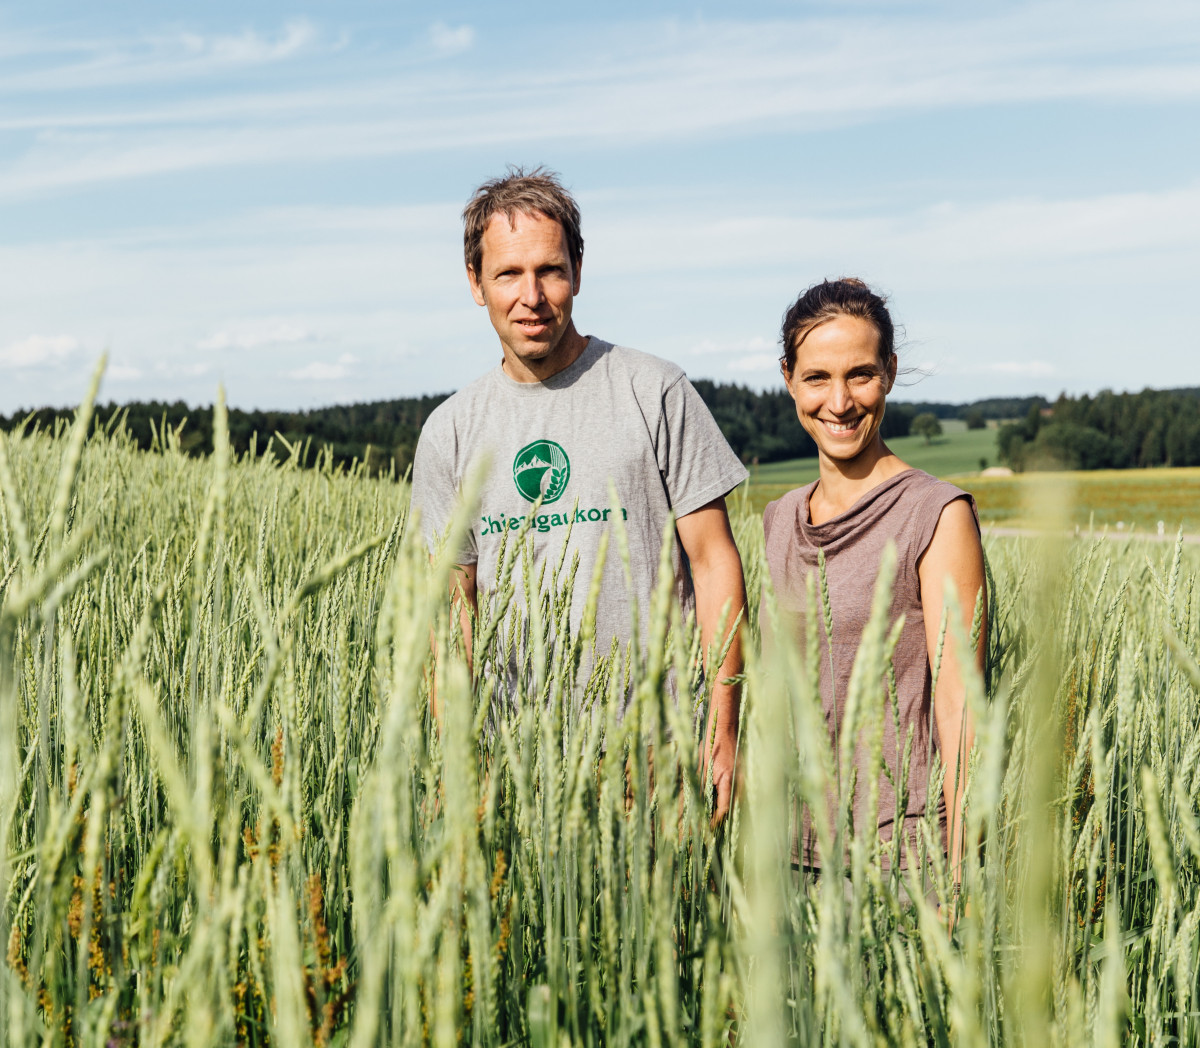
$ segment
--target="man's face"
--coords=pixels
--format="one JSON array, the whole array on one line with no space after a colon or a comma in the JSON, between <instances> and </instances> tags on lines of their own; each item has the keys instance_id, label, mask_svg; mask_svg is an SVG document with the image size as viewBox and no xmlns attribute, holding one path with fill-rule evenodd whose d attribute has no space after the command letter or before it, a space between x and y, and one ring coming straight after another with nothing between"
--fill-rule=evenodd
<instances>
[{"instance_id":1,"label":"man's face","mask_svg":"<svg viewBox=\"0 0 1200 1048\"><path fill-rule=\"evenodd\" d=\"M494 214L483 234L480 273L468 266L468 276L474 300L485 307L504 349L506 370L520 380L546 377L573 361L578 340L571 319L572 301L580 286L579 266L572 266L561 224L540 214L530 215L518 211L512 223L506 214Z\"/></svg>"}]
</instances>

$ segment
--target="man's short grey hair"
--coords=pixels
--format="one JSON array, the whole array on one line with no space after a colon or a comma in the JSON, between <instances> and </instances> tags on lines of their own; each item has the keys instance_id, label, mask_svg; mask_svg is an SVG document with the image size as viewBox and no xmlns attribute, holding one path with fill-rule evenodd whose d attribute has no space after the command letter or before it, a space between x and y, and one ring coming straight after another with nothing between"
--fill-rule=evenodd
<instances>
[{"instance_id":1,"label":"man's short grey hair","mask_svg":"<svg viewBox=\"0 0 1200 1048\"><path fill-rule=\"evenodd\" d=\"M573 270L577 273L582 260L584 244L581 232L579 208L573 197L563 186L557 173L540 166L527 172L521 167L509 167L505 175L484 182L475 191L463 212L464 232L464 254L467 267L479 276L481 272L483 234L492 217L498 213L506 215L512 225L518 212L528 215L540 214L559 223L565 235L567 248Z\"/></svg>"}]
</instances>

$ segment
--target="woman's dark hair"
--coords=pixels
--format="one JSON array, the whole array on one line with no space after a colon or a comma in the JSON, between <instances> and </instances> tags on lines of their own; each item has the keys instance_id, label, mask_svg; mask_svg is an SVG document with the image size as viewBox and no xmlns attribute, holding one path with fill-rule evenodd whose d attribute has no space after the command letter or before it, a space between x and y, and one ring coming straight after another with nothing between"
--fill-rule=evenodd
<instances>
[{"instance_id":1,"label":"woman's dark hair","mask_svg":"<svg viewBox=\"0 0 1200 1048\"><path fill-rule=\"evenodd\" d=\"M790 376L795 366L798 348L813 329L839 316L857 317L871 323L879 335L878 349L880 365L885 369L895 354L895 331L885 300L861 280L854 278L841 278L834 280L825 280L810 287L799 296L784 314L781 333L782 354L779 362L786 376Z\"/></svg>"}]
</instances>

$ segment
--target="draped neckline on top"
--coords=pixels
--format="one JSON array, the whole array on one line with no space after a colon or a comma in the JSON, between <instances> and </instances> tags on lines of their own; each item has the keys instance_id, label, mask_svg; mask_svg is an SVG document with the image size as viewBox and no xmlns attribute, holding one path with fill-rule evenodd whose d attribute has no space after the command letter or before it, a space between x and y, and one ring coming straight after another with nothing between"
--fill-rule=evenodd
<instances>
[{"instance_id":1,"label":"draped neckline on top","mask_svg":"<svg viewBox=\"0 0 1200 1048\"><path fill-rule=\"evenodd\" d=\"M878 483L862 495L844 512L818 525L811 524L810 499L816 488L818 481L813 481L804 489L796 511L796 530L813 544L824 546L861 526L862 519L879 500L891 494L895 489L927 474L914 467L910 467Z\"/></svg>"}]
</instances>

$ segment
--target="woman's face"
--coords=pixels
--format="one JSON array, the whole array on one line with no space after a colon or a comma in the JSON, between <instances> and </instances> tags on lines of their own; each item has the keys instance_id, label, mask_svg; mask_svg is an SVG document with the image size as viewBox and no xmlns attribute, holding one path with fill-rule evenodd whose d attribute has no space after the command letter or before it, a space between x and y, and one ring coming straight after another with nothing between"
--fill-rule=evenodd
<instances>
[{"instance_id":1,"label":"woman's face","mask_svg":"<svg viewBox=\"0 0 1200 1048\"><path fill-rule=\"evenodd\" d=\"M895 380L896 362L894 355L886 368L879 363L878 332L870 322L857 317L842 315L811 329L798 348L792 373L785 377L801 423L817 444L821 459L847 463L876 445L885 407L885 399Z\"/></svg>"}]
</instances>

